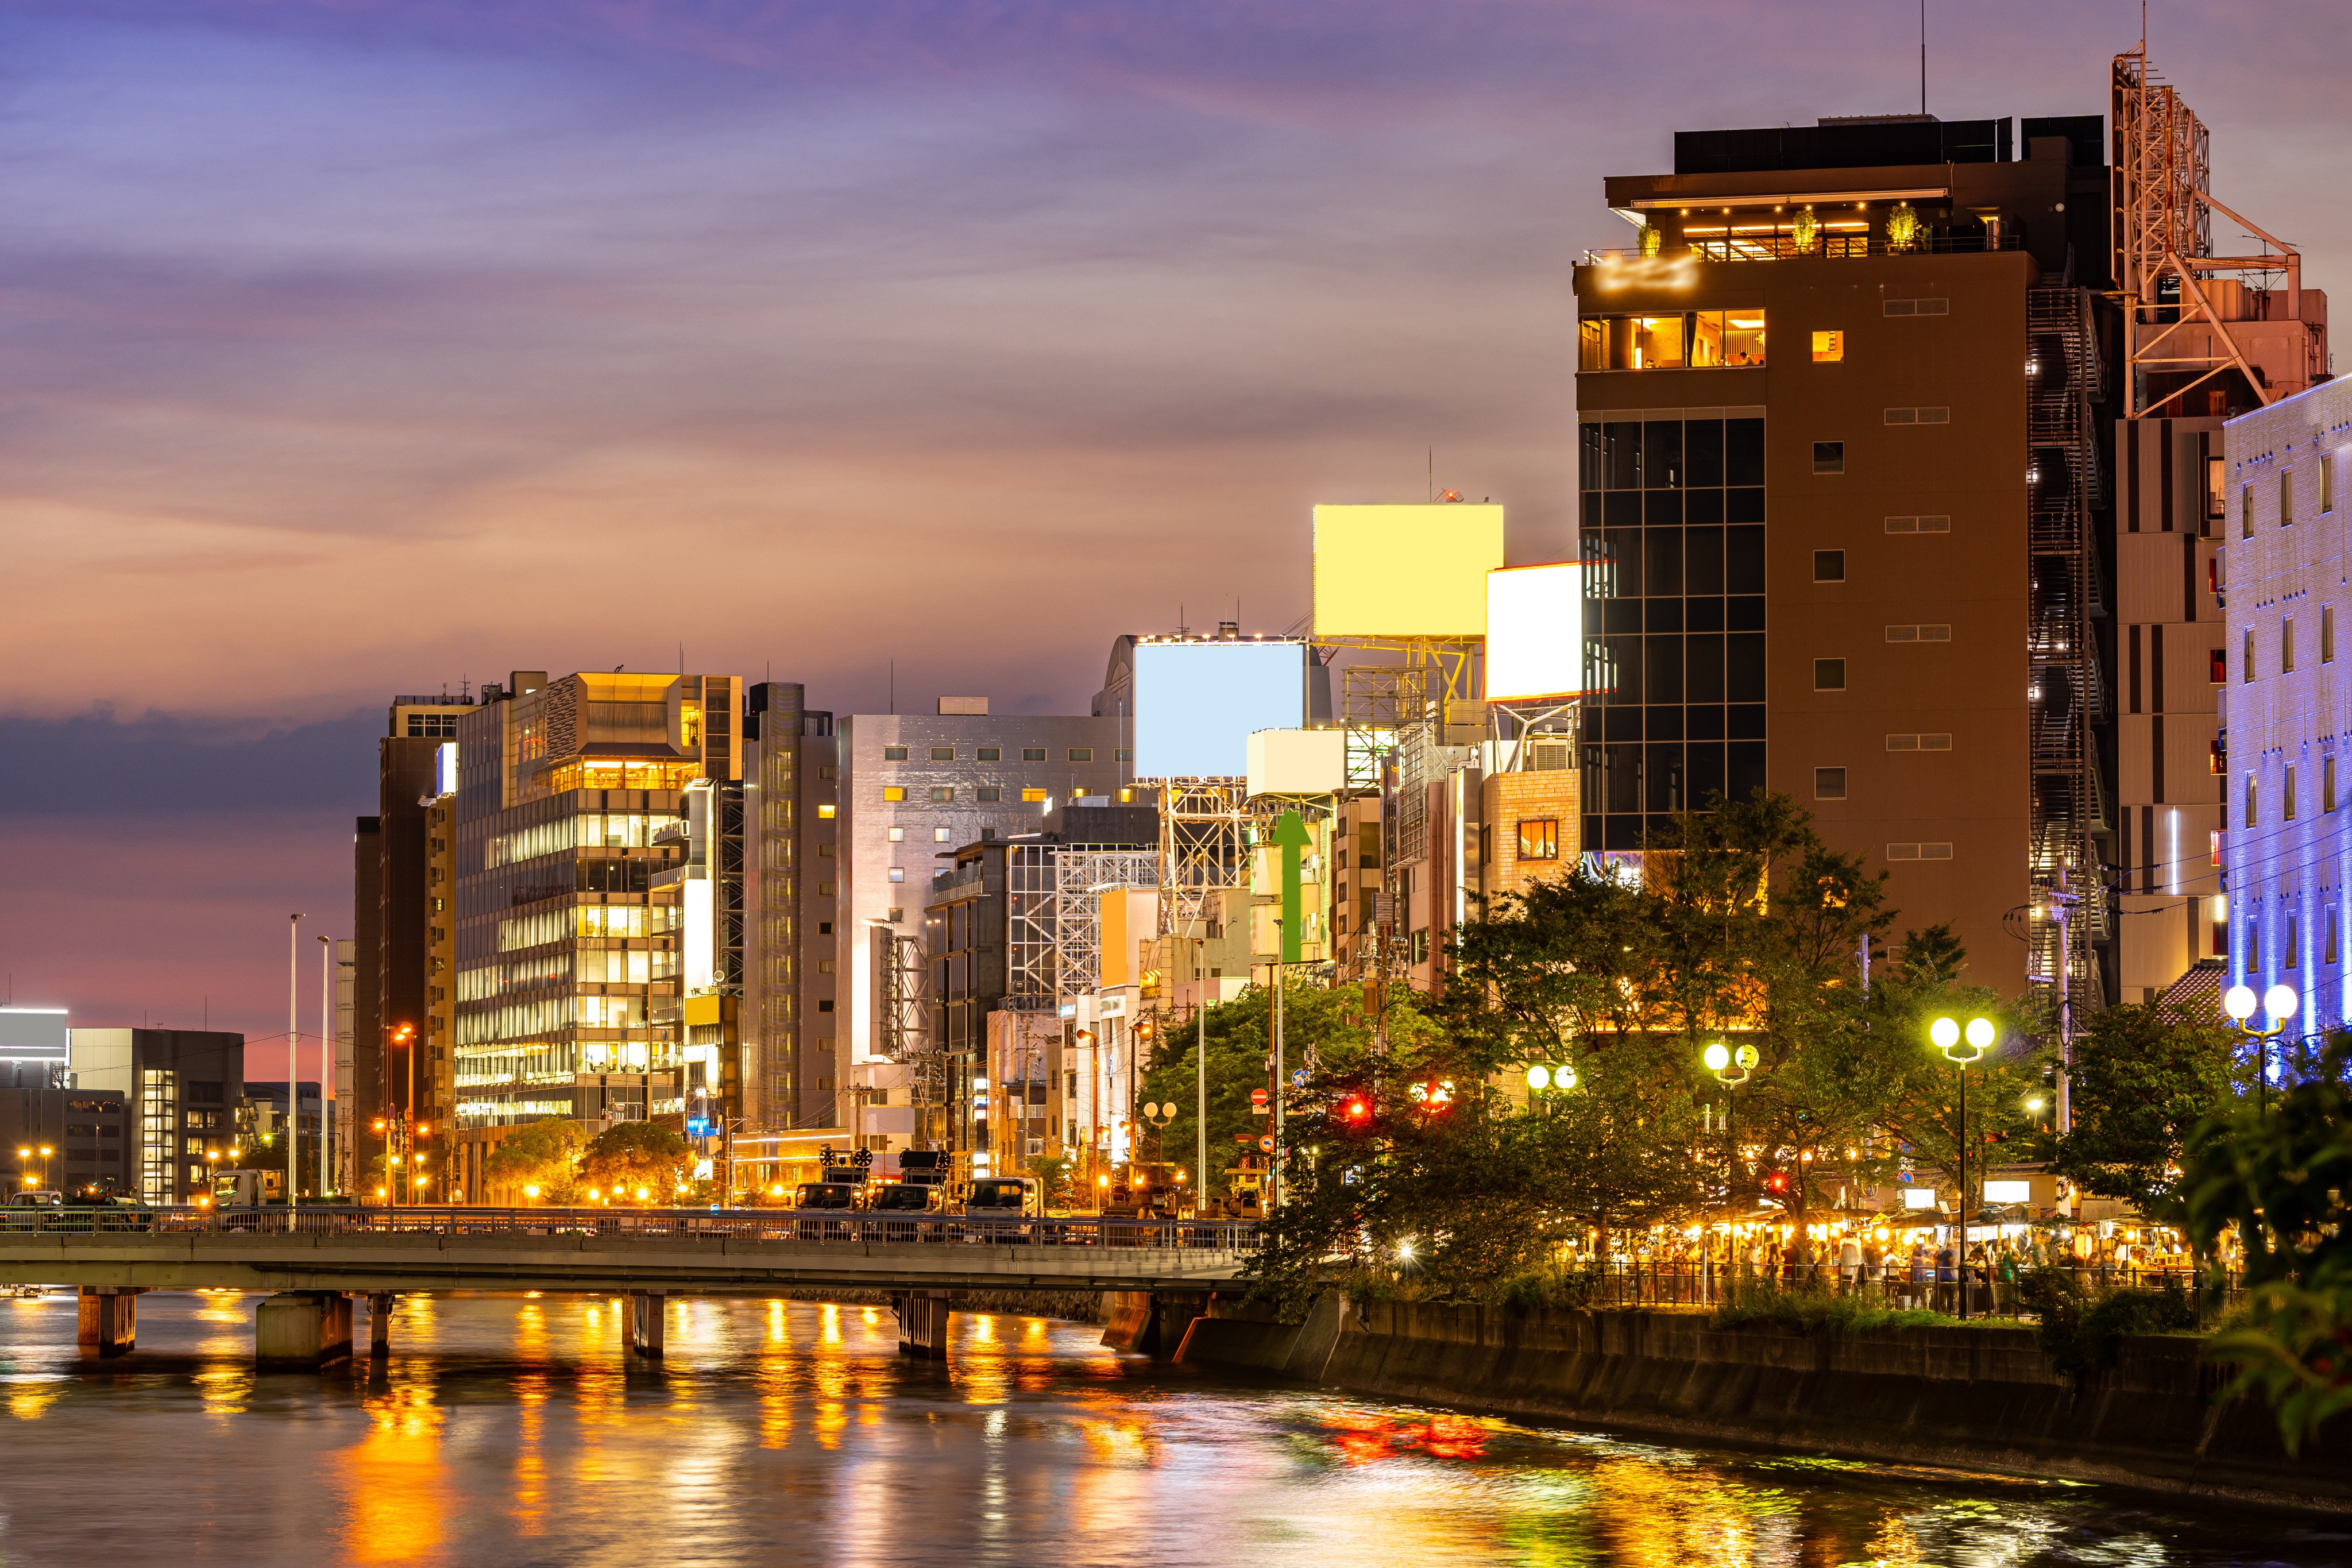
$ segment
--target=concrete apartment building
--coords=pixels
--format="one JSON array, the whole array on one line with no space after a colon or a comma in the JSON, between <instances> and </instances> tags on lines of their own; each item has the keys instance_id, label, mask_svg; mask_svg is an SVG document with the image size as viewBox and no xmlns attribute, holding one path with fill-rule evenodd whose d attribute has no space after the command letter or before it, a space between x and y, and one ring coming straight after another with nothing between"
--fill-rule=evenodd
<instances>
[{"instance_id":1,"label":"concrete apartment building","mask_svg":"<svg viewBox=\"0 0 2352 1568\"><path fill-rule=\"evenodd\" d=\"M2224 556L2227 606L2222 705L2226 731L2226 892L2184 904L2185 915L2227 936L2231 976L2262 992L2285 984L2302 998L2286 1040L2344 1026L2352 1008L2345 980L2345 888L2352 874L2352 843L2345 829L2352 792L2352 756L2343 739L2352 729L2352 684L2342 677L2352 606L2352 504L2341 489L2352 454L2352 384L2334 381L2232 420L2226 426L2223 455L2229 515Z\"/></svg>"},{"instance_id":2,"label":"concrete apartment building","mask_svg":"<svg viewBox=\"0 0 2352 1568\"><path fill-rule=\"evenodd\" d=\"M841 719L837 736L839 786L834 863L838 874L834 956L839 981L833 1015L840 1078L854 1086L859 1103L841 1105L839 1115L870 1148L902 1148L912 1129L905 1074L887 1056L881 1025L884 985L897 944L911 942L919 963L923 916L935 873L951 864L960 847L1038 831L1049 803L1079 795L1116 797L1132 768L1120 717L991 715L985 698L942 698L934 715L855 715ZM869 1131L851 1117L896 1110L908 1115L873 1117L876 1126L907 1131Z\"/></svg>"}]
</instances>

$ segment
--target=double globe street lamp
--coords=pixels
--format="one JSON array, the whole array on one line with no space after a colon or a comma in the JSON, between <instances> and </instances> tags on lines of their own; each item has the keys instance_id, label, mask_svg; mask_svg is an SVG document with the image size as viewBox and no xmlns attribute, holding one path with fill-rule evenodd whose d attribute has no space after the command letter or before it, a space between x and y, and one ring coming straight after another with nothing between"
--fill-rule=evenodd
<instances>
[{"instance_id":1,"label":"double globe street lamp","mask_svg":"<svg viewBox=\"0 0 2352 1568\"><path fill-rule=\"evenodd\" d=\"M2257 1056L2258 1101L2264 1111L2267 1108L2267 1088L2270 1078L2268 1045L2289 1026L2299 1007L2299 994L2292 987L2282 984L2272 986L2261 998L2261 1007L2269 1018L2268 1027L2257 1028L2250 1022L2257 1008L2256 993L2243 984L2230 988L2223 999L2223 1010L2242 1035L2256 1043Z\"/></svg>"},{"instance_id":2,"label":"double globe street lamp","mask_svg":"<svg viewBox=\"0 0 2352 1568\"><path fill-rule=\"evenodd\" d=\"M1709 1043L1701 1054L1705 1067L1727 1090L1726 1132L1727 1142L1727 1163L1725 1193L1728 1222L1736 1184L1737 1158L1733 1112L1736 1106L1736 1089L1745 1082L1761 1059L1755 1046L1744 1043L1734 1050L1719 1040ZM1703 1229L1703 1268L1712 1275L1711 1229ZM1731 1234L1727 1228L1727 1237L1728 1247Z\"/></svg>"},{"instance_id":3,"label":"double globe street lamp","mask_svg":"<svg viewBox=\"0 0 2352 1568\"><path fill-rule=\"evenodd\" d=\"M1970 1019L1964 1029L1958 1021L1948 1016L1935 1019L1930 1027L1931 1041L1959 1071L1958 1122L1959 1190L1958 1197L1959 1237L1955 1271L1958 1298L1958 1316L1965 1321L1969 1315L1969 1137L1967 1113L1966 1067L1979 1059L1998 1037L1997 1025L1982 1016Z\"/></svg>"}]
</instances>

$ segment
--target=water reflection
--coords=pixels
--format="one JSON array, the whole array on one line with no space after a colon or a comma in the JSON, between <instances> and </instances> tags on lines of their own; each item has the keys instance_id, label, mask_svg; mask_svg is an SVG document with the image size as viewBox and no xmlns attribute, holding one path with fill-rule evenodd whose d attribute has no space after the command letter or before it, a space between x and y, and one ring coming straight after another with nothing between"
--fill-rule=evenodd
<instances>
[{"instance_id":1,"label":"water reflection","mask_svg":"<svg viewBox=\"0 0 2352 1568\"><path fill-rule=\"evenodd\" d=\"M22 1426L0 1471L0 1534L11 1561L161 1562L494 1563L628 1560L1174 1563L1487 1563L1843 1568L1850 1564L2333 1564L2347 1560L2341 1538L2261 1517L2161 1510L2092 1489L1890 1467L1702 1453L1265 1384L1109 1353L1091 1328L1013 1315L959 1315L947 1363L901 1357L887 1310L766 1300L676 1299L665 1303L668 1357L657 1367L628 1356L626 1301L556 1296L406 1298L397 1307L391 1357L317 1375L252 1371L252 1296L157 1294L142 1299L138 1352L100 1364L78 1356L71 1299L13 1304L0 1318L0 1434ZM169 1476L169 1486L110 1489L101 1529L82 1499L99 1473Z\"/></svg>"}]
</instances>

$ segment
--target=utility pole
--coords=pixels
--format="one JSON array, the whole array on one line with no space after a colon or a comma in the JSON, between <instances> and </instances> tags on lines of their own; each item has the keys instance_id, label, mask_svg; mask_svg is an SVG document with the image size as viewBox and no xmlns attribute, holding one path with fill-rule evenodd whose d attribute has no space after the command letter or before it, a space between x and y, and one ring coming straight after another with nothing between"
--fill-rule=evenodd
<instances>
[{"instance_id":1,"label":"utility pole","mask_svg":"<svg viewBox=\"0 0 2352 1568\"><path fill-rule=\"evenodd\" d=\"M1197 1162L1196 1215L1205 1215L1209 1195L1208 1141L1206 1131L1207 1105L1205 1060L1206 1053L1205 1018L1206 1013L1205 915L1195 940L1196 962L1196 1070L1198 1100L1196 1112Z\"/></svg>"},{"instance_id":2,"label":"utility pole","mask_svg":"<svg viewBox=\"0 0 2352 1568\"><path fill-rule=\"evenodd\" d=\"M294 1208L298 1199L297 1128L296 1112L298 1083L299 1041L299 926L303 915L296 912L289 917L289 984L287 1061L288 1111L285 1126L287 1193L289 1234L294 1227Z\"/></svg>"},{"instance_id":3,"label":"utility pole","mask_svg":"<svg viewBox=\"0 0 2352 1568\"><path fill-rule=\"evenodd\" d=\"M1276 953L1274 967L1275 983L1272 1005L1272 1035L1275 1058L1274 1111L1274 1149L1268 1163L1268 1173L1272 1193L1268 1206L1269 1213L1281 1203L1285 1121L1284 1105L1286 1077L1284 1028L1284 996L1286 971L1282 960L1283 931L1277 920Z\"/></svg>"}]
</instances>

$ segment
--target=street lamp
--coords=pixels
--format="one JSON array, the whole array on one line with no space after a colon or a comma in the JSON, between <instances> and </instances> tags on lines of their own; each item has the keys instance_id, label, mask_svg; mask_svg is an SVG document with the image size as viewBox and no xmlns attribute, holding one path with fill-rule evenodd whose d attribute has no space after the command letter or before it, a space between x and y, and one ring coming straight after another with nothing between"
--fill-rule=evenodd
<instances>
[{"instance_id":1,"label":"street lamp","mask_svg":"<svg viewBox=\"0 0 2352 1568\"><path fill-rule=\"evenodd\" d=\"M1965 1067L1979 1059L1998 1037L1997 1026L1990 1020L1980 1016L1969 1020L1965 1028L1951 1016L1937 1017L1929 1028L1932 1042L1958 1070L1959 1160L1959 1239L1956 1273L1959 1297L1959 1316L1964 1321L1969 1314L1968 1265L1969 1219L1968 1133Z\"/></svg>"},{"instance_id":2,"label":"street lamp","mask_svg":"<svg viewBox=\"0 0 2352 1568\"><path fill-rule=\"evenodd\" d=\"M1746 1081L1761 1058L1753 1044L1742 1044L1735 1051L1720 1040L1710 1042L1702 1052L1703 1064L1727 1090L1726 1132L1727 1140L1726 1200L1728 1210L1736 1181L1737 1158L1734 1128L1737 1089ZM1711 1228L1703 1227L1703 1268L1711 1272Z\"/></svg>"},{"instance_id":3,"label":"street lamp","mask_svg":"<svg viewBox=\"0 0 2352 1568\"><path fill-rule=\"evenodd\" d=\"M2223 1009L2241 1034L2257 1043L2258 1065L2258 1103L2266 1112L2269 1073L2268 1043L2287 1029L2298 1008L2300 999L2294 989L2283 984L2271 986L2260 1002L2270 1021L2267 1028L2255 1028L2249 1023L2256 1009L2256 994L2251 987L2242 984L2229 989L2223 1000Z\"/></svg>"}]
</instances>

